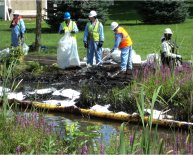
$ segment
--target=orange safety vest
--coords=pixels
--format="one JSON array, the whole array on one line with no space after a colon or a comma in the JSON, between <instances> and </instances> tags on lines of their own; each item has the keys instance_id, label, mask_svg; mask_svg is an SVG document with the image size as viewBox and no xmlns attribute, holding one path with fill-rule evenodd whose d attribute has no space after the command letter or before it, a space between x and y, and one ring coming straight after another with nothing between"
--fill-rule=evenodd
<instances>
[{"instance_id":1,"label":"orange safety vest","mask_svg":"<svg viewBox=\"0 0 193 155\"><path fill-rule=\"evenodd\" d=\"M119 45L119 48L124 48L132 45L133 43L130 37L124 28L120 27L117 29L116 35L117 34L121 34L122 38L122 39Z\"/></svg>"}]
</instances>

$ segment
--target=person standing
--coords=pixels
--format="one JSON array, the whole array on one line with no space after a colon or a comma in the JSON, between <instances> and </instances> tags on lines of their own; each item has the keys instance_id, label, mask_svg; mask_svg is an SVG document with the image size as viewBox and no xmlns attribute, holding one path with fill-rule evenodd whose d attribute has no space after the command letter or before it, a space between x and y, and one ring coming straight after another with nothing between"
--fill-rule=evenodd
<instances>
[{"instance_id":1,"label":"person standing","mask_svg":"<svg viewBox=\"0 0 193 155\"><path fill-rule=\"evenodd\" d=\"M172 35L173 33L171 29L170 28L166 28L164 31L164 35L161 40L161 60L163 65L166 65L172 69L173 68L176 61L176 60L180 60L180 62L182 58L180 54L179 56L176 51L177 51L177 47L175 43L173 42L172 41Z\"/></svg>"},{"instance_id":2,"label":"person standing","mask_svg":"<svg viewBox=\"0 0 193 155\"><path fill-rule=\"evenodd\" d=\"M60 34L67 33L67 32L71 33L72 36L75 37L75 33L79 32L78 31L78 28L76 22L71 20L71 16L69 12L65 12L64 15L64 22L61 23L59 28L59 32Z\"/></svg>"},{"instance_id":3,"label":"person standing","mask_svg":"<svg viewBox=\"0 0 193 155\"><path fill-rule=\"evenodd\" d=\"M127 31L116 22L112 22L110 28L114 31L115 37L115 43L111 51L112 53L115 49L119 48L121 51L121 56L120 71L118 72L126 72L128 68L128 70L132 71L133 68L132 63L132 44L133 44L132 40L129 35Z\"/></svg>"},{"instance_id":4,"label":"person standing","mask_svg":"<svg viewBox=\"0 0 193 155\"><path fill-rule=\"evenodd\" d=\"M96 64L101 65L102 65L102 48L104 41L104 32L102 23L97 19L97 15L96 11L92 10L89 14L89 19L90 21L86 24L84 32L84 37L83 39L84 43L84 47L87 48L87 67L91 67L93 64L93 62L94 54L96 59Z\"/></svg>"},{"instance_id":5,"label":"person standing","mask_svg":"<svg viewBox=\"0 0 193 155\"><path fill-rule=\"evenodd\" d=\"M61 23L59 29L59 33L61 34L65 34L60 40L60 45L58 46L58 50L57 57L58 63L60 67L61 68L65 68L73 66L80 66L80 62L77 45L76 34L78 32L78 28L76 22L71 20L71 16L69 12L64 12L64 22ZM61 44L66 46L69 49L66 51L62 51L61 53L61 50L64 50L63 48L61 49ZM70 35L67 34L69 33Z\"/></svg>"},{"instance_id":6,"label":"person standing","mask_svg":"<svg viewBox=\"0 0 193 155\"><path fill-rule=\"evenodd\" d=\"M14 11L13 16L13 20L12 20L10 25L11 31L11 46L16 47L23 43L24 43L24 34L26 30L25 24L23 20L18 11Z\"/></svg>"}]
</instances>

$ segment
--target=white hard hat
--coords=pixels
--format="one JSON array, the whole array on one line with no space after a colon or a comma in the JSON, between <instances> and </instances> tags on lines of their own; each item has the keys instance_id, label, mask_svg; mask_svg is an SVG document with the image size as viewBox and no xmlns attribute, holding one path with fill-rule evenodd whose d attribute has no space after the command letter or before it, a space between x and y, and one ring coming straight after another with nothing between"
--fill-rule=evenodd
<instances>
[{"instance_id":1,"label":"white hard hat","mask_svg":"<svg viewBox=\"0 0 193 155\"><path fill-rule=\"evenodd\" d=\"M110 27L111 29L112 30L113 30L118 27L118 23L116 22L112 22Z\"/></svg>"},{"instance_id":2,"label":"white hard hat","mask_svg":"<svg viewBox=\"0 0 193 155\"><path fill-rule=\"evenodd\" d=\"M164 31L164 34L173 34L170 28L166 28Z\"/></svg>"},{"instance_id":3,"label":"white hard hat","mask_svg":"<svg viewBox=\"0 0 193 155\"><path fill-rule=\"evenodd\" d=\"M91 12L90 10L89 17L93 17L98 15L97 14L96 11L92 10Z\"/></svg>"},{"instance_id":4,"label":"white hard hat","mask_svg":"<svg viewBox=\"0 0 193 155\"><path fill-rule=\"evenodd\" d=\"M13 15L19 15L19 11L15 10L13 13Z\"/></svg>"}]
</instances>

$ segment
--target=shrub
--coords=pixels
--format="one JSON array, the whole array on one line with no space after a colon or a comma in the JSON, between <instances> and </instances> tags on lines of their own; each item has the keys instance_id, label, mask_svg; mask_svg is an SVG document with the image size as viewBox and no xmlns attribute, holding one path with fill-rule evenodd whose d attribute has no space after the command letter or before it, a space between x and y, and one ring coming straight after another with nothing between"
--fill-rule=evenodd
<instances>
[{"instance_id":1,"label":"shrub","mask_svg":"<svg viewBox=\"0 0 193 155\"><path fill-rule=\"evenodd\" d=\"M184 22L188 15L188 8L187 4L183 1L171 1L173 0L161 1L152 0L150 1L146 1L140 2L138 6L137 7L138 14L141 16L141 21L145 23L156 24L164 24L175 23L179 23Z\"/></svg>"},{"instance_id":2,"label":"shrub","mask_svg":"<svg viewBox=\"0 0 193 155\"><path fill-rule=\"evenodd\" d=\"M193 108L192 110L191 105L190 96L193 90L192 68L192 67L186 64L185 64L181 66L183 67L177 67L173 73L171 73L170 68L161 66L160 70L158 70L154 73L153 74L151 69L144 69L148 75L148 76L145 77L143 81L140 81L146 86L145 93L147 98L151 97L154 90L154 89L160 85L162 85L162 88L159 95L164 101L161 103L155 105L156 108L160 109L164 109L166 108L171 109L172 114L177 118L175 119L184 120L188 120L191 113L192 115L193 111Z\"/></svg>"},{"instance_id":3,"label":"shrub","mask_svg":"<svg viewBox=\"0 0 193 155\"><path fill-rule=\"evenodd\" d=\"M79 30L83 30L86 24L86 21L88 21L88 15L91 10L95 10L97 11L97 15L100 20L103 24L105 23L108 17L108 7L109 3L104 1L98 1L95 0L91 1L48 1L48 7L47 11L48 15L48 19L46 21L50 26L52 30L56 31L57 30L58 30L60 23L63 22L63 14L65 11L69 11L71 14L71 18L76 21L77 21L77 23Z\"/></svg>"}]
</instances>

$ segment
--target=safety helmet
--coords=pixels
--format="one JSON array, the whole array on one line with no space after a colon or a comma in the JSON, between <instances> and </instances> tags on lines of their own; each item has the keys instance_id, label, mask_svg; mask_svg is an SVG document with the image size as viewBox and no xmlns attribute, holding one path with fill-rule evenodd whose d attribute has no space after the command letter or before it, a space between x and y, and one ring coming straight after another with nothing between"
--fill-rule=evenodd
<instances>
[{"instance_id":1,"label":"safety helmet","mask_svg":"<svg viewBox=\"0 0 193 155\"><path fill-rule=\"evenodd\" d=\"M112 30L113 30L118 27L118 23L116 22L112 22L110 27L111 29Z\"/></svg>"},{"instance_id":2,"label":"safety helmet","mask_svg":"<svg viewBox=\"0 0 193 155\"><path fill-rule=\"evenodd\" d=\"M89 17L93 17L97 16L97 15L96 11L92 10L91 12L90 10Z\"/></svg>"},{"instance_id":3,"label":"safety helmet","mask_svg":"<svg viewBox=\"0 0 193 155\"><path fill-rule=\"evenodd\" d=\"M166 28L164 31L164 34L173 34L170 28Z\"/></svg>"},{"instance_id":4,"label":"safety helmet","mask_svg":"<svg viewBox=\"0 0 193 155\"><path fill-rule=\"evenodd\" d=\"M65 12L64 15L64 19L70 19L71 17L70 13L69 12Z\"/></svg>"},{"instance_id":5,"label":"safety helmet","mask_svg":"<svg viewBox=\"0 0 193 155\"><path fill-rule=\"evenodd\" d=\"M13 13L13 15L19 15L19 11L15 10Z\"/></svg>"}]
</instances>

